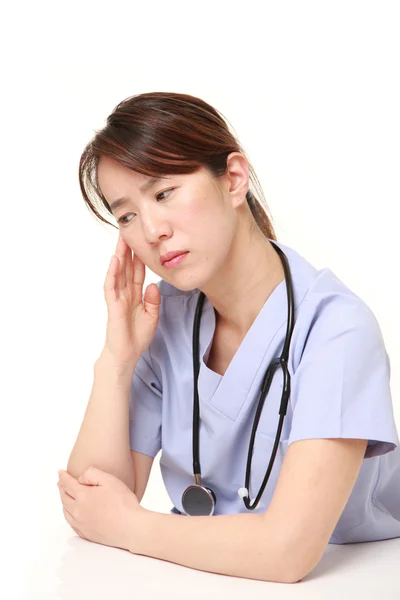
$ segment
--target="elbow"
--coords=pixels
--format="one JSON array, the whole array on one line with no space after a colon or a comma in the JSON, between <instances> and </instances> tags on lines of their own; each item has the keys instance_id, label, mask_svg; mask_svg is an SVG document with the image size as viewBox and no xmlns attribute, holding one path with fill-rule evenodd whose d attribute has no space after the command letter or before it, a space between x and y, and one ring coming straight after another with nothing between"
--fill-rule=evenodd
<instances>
[{"instance_id":1,"label":"elbow","mask_svg":"<svg viewBox=\"0 0 400 600\"><path fill-rule=\"evenodd\" d=\"M295 543L293 539L281 545L278 554L280 556L279 565L279 577L274 581L293 584L302 581L315 567L319 562L324 552L324 548L318 547L305 543L301 544Z\"/></svg>"},{"instance_id":2,"label":"elbow","mask_svg":"<svg viewBox=\"0 0 400 600\"><path fill-rule=\"evenodd\" d=\"M281 583L291 584L298 583L304 578L307 573L304 569L299 568L299 565L290 564L293 562L289 558L289 556L284 557L282 562L284 563L280 570L279 577L274 580Z\"/></svg>"},{"instance_id":3,"label":"elbow","mask_svg":"<svg viewBox=\"0 0 400 600\"><path fill-rule=\"evenodd\" d=\"M316 566L319 562L324 552L309 551L306 547L290 551L286 555L287 567L284 573L285 583L297 583L304 579Z\"/></svg>"},{"instance_id":4,"label":"elbow","mask_svg":"<svg viewBox=\"0 0 400 600\"><path fill-rule=\"evenodd\" d=\"M271 562L269 559L264 565L263 573L261 577L262 580L270 582L292 584L300 582L312 569L305 568L300 559L296 561L290 552L286 553L281 553L280 561L275 554Z\"/></svg>"},{"instance_id":5,"label":"elbow","mask_svg":"<svg viewBox=\"0 0 400 600\"><path fill-rule=\"evenodd\" d=\"M294 584L299 582L305 577L309 574L313 567L309 568L300 567L299 565L292 566L289 564L284 568L282 569L280 577L276 581L281 583Z\"/></svg>"},{"instance_id":6,"label":"elbow","mask_svg":"<svg viewBox=\"0 0 400 600\"><path fill-rule=\"evenodd\" d=\"M305 573L297 571L293 571L287 570L284 575L280 580L281 583L294 584L299 582L309 573Z\"/></svg>"},{"instance_id":7,"label":"elbow","mask_svg":"<svg viewBox=\"0 0 400 600\"><path fill-rule=\"evenodd\" d=\"M292 584L300 582L307 573L301 573L298 571L294 571L287 567L277 570L274 569L273 574L271 571L271 567L269 567L262 577L260 577L263 581L279 583Z\"/></svg>"},{"instance_id":8,"label":"elbow","mask_svg":"<svg viewBox=\"0 0 400 600\"><path fill-rule=\"evenodd\" d=\"M302 527L295 528L290 522L284 523L267 511L263 515L265 526L260 528L261 534L259 539L260 543L260 549L259 556L263 556L265 561L264 575L266 580L292 584L302 581L316 566L323 556L327 543L326 536L316 535Z\"/></svg>"}]
</instances>

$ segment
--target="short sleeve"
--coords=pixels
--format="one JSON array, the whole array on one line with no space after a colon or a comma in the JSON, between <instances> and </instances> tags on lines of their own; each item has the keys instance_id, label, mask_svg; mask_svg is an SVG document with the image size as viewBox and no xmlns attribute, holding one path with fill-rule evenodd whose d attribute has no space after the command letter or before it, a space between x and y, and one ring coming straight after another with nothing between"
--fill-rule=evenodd
<instances>
[{"instance_id":1,"label":"short sleeve","mask_svg":"<svg viewBox=\"0 0 400 600\"><path fill-rule=\"evenodd\" d=\"M130 447L132 450L155 457L161 448L162 399L162 387L153 369L149 347L142 355L137 363L133 377L130 391L129 408L129 425Z\"/></svg>"},{"instance_id":2,"label":"short sleeve","mask_svg":"<svg viewBox=\"0 0 400 600\"><path fill-rule=\"evenodd\" d=\"M365 458L381 455L394 450L399 442L394 418L390 384L390 363L379 325L373 313L362 300L350 300L342 296L341 300L336 297L328 298L312 320L300 362L291 380L292 423L288 443L303 439L318 438L348 438L369 439Z\"/></svg>"}]
</instances>

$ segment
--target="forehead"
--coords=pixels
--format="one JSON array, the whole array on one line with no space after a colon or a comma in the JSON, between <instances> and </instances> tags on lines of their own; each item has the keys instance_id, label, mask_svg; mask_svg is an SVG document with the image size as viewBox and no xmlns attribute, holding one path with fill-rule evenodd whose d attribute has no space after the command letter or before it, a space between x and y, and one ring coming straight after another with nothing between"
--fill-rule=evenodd
<instances>
[{"instance_id":1,"label":"forehead","mask_svg":"<svg viewBox=\"0 0 400 600\"><path fill-rule=\"evenodd\" d=\"M100 187L105 195L107 189L112 191L116 188L123 186L136 186L138 187L148 180L148 176L144 175L126 167L108 156L101 156L97 168L97 178Z\"/></svg>"},{"instance_id":2,"label":"forehead","mask_svg":"<svg viewBox=\"0 0 400 600\"><path fill-rule=\"evenodd\" d=\"M145 192L152 186L159 182L168 181L178 178L183 180L210 177L205 167L201 167L193 173L169 175L151 176L140 173L121 164L110 157L102 155L99 159L97 170L97 178L98 184L103 194L111 199L118 197L133 190L137 190L141 193Z\"/></svg>"}]
</instances>

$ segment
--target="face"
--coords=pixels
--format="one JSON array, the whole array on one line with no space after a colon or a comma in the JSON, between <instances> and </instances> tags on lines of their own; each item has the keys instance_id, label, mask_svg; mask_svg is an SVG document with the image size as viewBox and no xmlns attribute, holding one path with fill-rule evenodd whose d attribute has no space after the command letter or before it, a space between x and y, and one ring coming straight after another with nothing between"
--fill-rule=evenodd
<instances>
[{"instance_id":1,"label":"face","mask_svg":"<svg viewBox=\"0 0 400 600\"><path fill-rule=\"evenodd\" d=\"M230 251L238 223L238 206L245 196L248 185L247 168L242 155L234 153L229 156L231 169L228 176L216 181L205 168L188 175L173 175L161 179L149 188L141 189L148 181L148 177L123 166L109 157L101 156L98 167L98 180L101 191L110 205L122 196L127 199L125 203L112 210L119 227L121 237L133 251L153 272L183 291L202 288L217 275ZM190 252L180 264L171 269L165 268L160 262L160 255L176 250Z\"/></svg>"}]
</instances>

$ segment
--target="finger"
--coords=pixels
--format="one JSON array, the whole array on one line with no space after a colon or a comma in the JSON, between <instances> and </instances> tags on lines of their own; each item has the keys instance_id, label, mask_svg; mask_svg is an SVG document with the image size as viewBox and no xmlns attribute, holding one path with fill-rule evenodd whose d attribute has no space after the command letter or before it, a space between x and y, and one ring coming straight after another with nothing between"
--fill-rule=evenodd
<instances>
[{"instance_id":1,"label":"finger","mask_svg":"<svg viewBox=\"0 0 400 600\"><path fill-rule=\"evenodd\" d=\"M59 481L60 485L71 497L75 499L77 494L80 490L81 486L77 480L71 474L66 471L59 471Z\"/></svg>"},{"instance_id":2,"label":"finger","mask_svg":"<svg viewBox=\"0 0 400 600\"><path fill-rule=\"evenodd\" d=\"M71 515L72 516L74 515L76 502L74 498L72 498L61 486L59 489L61 501L63 505L63 506Z\"/></svg>"},{"instance_id":3,"label":"finger","mask_svg":"<svg viewBox=\"0 0 400 600\"><path fill-rule=\"evenodd\" d=\"M80 531L75 527L70 524L71 527L75 532L78 536L88 541L89 541L87 537L83 535L81 531Z\"/></svg>"},{"instance_id":4,"label":"finger","mask_svg":"<svg viewBox=\"0 0 400 600\"><path fill-rule=\"evenodd\" d=\"M126 266L125 271L126 285L131 286L133 279L133 265L132 250L128 245L127 247L127 251Z\"/></svg>"},{"instance_id":5,"label":"finger","mask_svg":"<svg viewBox=\"0 0 400 600\"><path fill-rule=\"evenodd\" d=\"M122 237L120 235L119 237L115 253L118 257L120 262L120 267L118 275L118 289L121 290L125 288L126 284L125 268L126 262L126 257L127 251L126 253L127 246Z\"/></svg>"},{"instance_id":6,"label":"finger","mask_svg":"<svg viewBox=\"0 0 400 600\"><path fill-rule=\"evenodd\" d=\"M63 507L63 513L66 520L71 527L75 532L77 535L86 540L89 541L87 537L78 529L76 521L73 516L73 515L66 507L63 502L65 495L68 495L67 492L63 491L61 487L59 482L58 481L57 486L58 486Z\"/></svg>"},{"instance_id":7,"label":"finger","mask_svg":"<svg viewBox=\"0 0 400 600\"><path fill-rule=\"evenodd\" d=\"M62 491L66 493L67 494L72 498L72 496L70 496L63 486L62 486L60 482L57 482L57 486L59 490L60 493L60 497Z\"/></svg>"},{"instance_id":8,"label":"finger","mask_svg":"<svg viewBox=\"0 0 400 600\"><path fill-rule=\"evenodd\" d=\"M110 302L114 302L119 299L119 294L121 263L121 249L124 244L124 242L121 236L119 236L116 248L114 253L111 259L106 279L104 286L104 292L107 303Z\"/></svg>"},{"instance_id":9,"label":"finger","mask_svg":"<svg viewBox=\"0 0 400 600\"><path fill-rule=\"evenodd\" d=\"M109 302L115 302L117 298L117 275L119 267L118 259L114 254L111 258L109 266L107 272L103 288L106 301Z\"/></svg>"},{"instance_id":10,"label":"finger","mask_svg":"<svg viewBox=\"0 0 400 600\"><path fill-rule=\"evenodd\" d=\"M143 287L145 279L145 265L135 253L133 263L133 279L132 281L134 285L134 293L140 294L139 301L142 301Z\"/></svg>"},{"instance_id":11,"label":"finger","mask_svg":"<svg viewBox=\"0 0 400 600\"><path fill-rule=\"evenodd\" d=\"M73 516L73 515L68 512L69 511L64 508L63 507L64 516L67 522L71 527L77 534L79 536L88 541L89 541L78 528L77 525L76 521Z\"/></svg>"}]
</instances>

